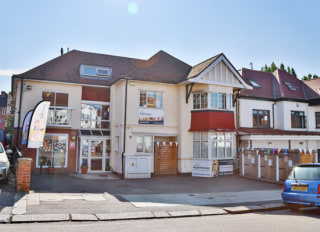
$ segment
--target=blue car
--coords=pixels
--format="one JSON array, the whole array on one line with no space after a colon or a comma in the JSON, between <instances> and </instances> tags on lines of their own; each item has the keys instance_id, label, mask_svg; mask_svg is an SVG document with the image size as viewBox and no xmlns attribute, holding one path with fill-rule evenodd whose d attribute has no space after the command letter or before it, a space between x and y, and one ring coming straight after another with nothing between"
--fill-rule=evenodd
<instances>
[{"instance_id":1,"label":"blue car","mask_svg":"<svg viewBox=\"0 0 320 232\"><path fill-rule=\"evenodd\" d=\"M313 164L304 164L296 166L291 172L283 186L282 199L284 203L292 210L297 209L301 207L320 207L320 163Z\"/></svg>"}]
</instances>

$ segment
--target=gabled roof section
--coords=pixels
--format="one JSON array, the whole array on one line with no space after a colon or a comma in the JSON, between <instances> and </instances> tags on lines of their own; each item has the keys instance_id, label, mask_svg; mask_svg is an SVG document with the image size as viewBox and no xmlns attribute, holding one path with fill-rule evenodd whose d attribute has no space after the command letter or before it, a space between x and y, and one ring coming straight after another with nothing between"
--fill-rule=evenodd
<instances>
[{"instance_id":1,"label":"gabled roof section","mask_svg":"<svg viewBox=\"0 0 320 232\"><path fill-rule=\"evenodd\" d=\"M73 50L65 54L49 61L24 73L17 75L13 75L13 77L19 78L39 80L63 82L72 83L87 84L107 86L111 84L121 78L121 76L126 74L132 70L142 65L144 60L115 56L84 52L75 50ZM105 67L112 67L112 78L106 81L104 80L97 80L81 78L79 69L81 64L98 66Z\"/></svg>"},{"instance_id":2,"label":"gabled roof section","mask_svg":"<svg viewBox=\"0 0 320 232\"><path fill-rule=\"evenodd\" d=\"M279 85L280 94L280 98L296 100L308 100L308 99L305 92L305 87L302 81L297 78L294 76L286 72L285 70L277 69L277 70L273 72L273 74L276 78L277 81Z\"/></svg>"},{"instance_id":3,"label":"gabled roof section","mask_svg":"<svg viewBox=\"0 0 320 232\"><path fill-rule=\"evenodd\" d=\"M304 89L308 98L309 99L311 100L318 99L320 98L320 78L315 78L317 79L306 80L302 82L308 87Z\"/></svg>"},{"instance_id":4,"label":"gabled roof section","mask_svg":"<svg viewBox=\"0 0 320 232\"><path fill-rule=\"evenodd\" d=\"M255 88L251 90L245 90L240 93L240 97L269 99L274 101L284 99L298 101L307 101L313 98L320 98L319 94L315 93L315 91L306 84L294 76L288 73L284 70L279 69L272 73L247 69L243 68L241 73L244 79L248 81L252 80L259 84L261 88ZM320 87L320 80L319 82L319 89Z\"/></svg>"},{"instance_id":5,"label":"gabled roof section","mask_svg":"<svg viewBox=\"0 0 320 232\"><path fill-rule=\"evenodd\" d=\"M145 61L138 67L126 75L129 77L138 80L147 81L176 84L185 79L191 68L191 66L163 51L160 51L149 59Z\"/></svg>"},{"instance_id":6,"label":"gabled roof section","mask_svg":"<svg viewBox=\"0 0 320 232\"><path fill-rule=\"evenodd\" d=\"M138 80L166 83L177 83L185 79L191 68L189 65L175 58L164 51L160 51L147 60L100 54L99 54L73 50L65 54L47 62L24 73L17 75L13 75L13 77L18 78L73 83L109 86L125 76ZM80 65L87 65L103 67L107 67L112 69L112 77L107 80L90 79L82 78L80 75Z\"/></svg>"},{"instance_id":7,"label":"gabled roof section","mask_svg":"<svg viewBox=\"0 0 320 232\"><path fill-rule=\"evenodd\" d=\"M207 68L221 55L223 54L221 53L217 55L202 62L192 67L192 68L189 73L187 77L187 79L196 77L197 76Z\"/></svg>"},{"instance_id":8,"label":"gabled roof section","mask_svg":"<svg viewBox=\"0 0 320 232\"><path fill-rule=\"evenodd\" d=\"M279 88L277 84L275 82L275 78L271 73L242 68L241 73L243 78L248 82L253 81L259 85L260 86L259 88L255 87L251 90L247 90L241 91L240 96L243 97L248 97L272 99L272 100L276 99Z\"/></svg>"},{"instance_id":9,"label":"gabled roof section","mask_svg":"<svg viewBox=\"0 0 320 232\"><path fill-rule=\"evenodd\" d=\"M241 74L238 72L232 64L226 57L223 53L217 55L194 66L190 71L186 79L190 82L209 84L213 84L227 86L231 86L236 88L245 89L252 89L252 86L242 78Z\"/></svg>"}]
</instances>

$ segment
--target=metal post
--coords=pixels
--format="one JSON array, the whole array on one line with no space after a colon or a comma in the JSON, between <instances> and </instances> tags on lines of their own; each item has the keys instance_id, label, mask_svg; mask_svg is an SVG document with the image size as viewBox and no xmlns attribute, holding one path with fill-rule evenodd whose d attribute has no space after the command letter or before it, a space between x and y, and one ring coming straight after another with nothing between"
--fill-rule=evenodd
<instances>
[{"instance_id":1,"label":"metal post","mask_svg":"<svg viewBox=\"0 0 320 232\"><path fill-rule=\"evenodd\" d=\"M242 153L242 176L246 175L245 174L245 173L244 166L245 168L244 161L244 153Z\"/></svg>"},{"instance_id":2,"label":"metal post","mask_svg":"<svg viewBox=\"0 0 320 232\"><path fill-rule=\"evenodd\" d=\"M260 161L261 157L259 153L258 158L258 178L261 178L261 159Z\"/></svg>"},{"instance_id":3,"label":"metal post","mask_svg":"<svg viewBox=\"0 0 320 232\"><path fill-rule=\"evenodd\" d=\"M279 156L276 156L276 181L279 181Z\"/></svg>"}]
</instances>

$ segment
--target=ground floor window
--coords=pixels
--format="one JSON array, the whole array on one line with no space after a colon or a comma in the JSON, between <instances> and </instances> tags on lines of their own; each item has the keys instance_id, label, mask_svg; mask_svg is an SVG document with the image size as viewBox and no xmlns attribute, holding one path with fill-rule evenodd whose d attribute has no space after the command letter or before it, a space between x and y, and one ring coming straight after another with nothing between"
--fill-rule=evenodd
<instances>
[{"instance_id":1,"label":"ground floor window","mask_svg":"<svg viewBox=\"0 0 320 232\"><path fill-rule=\"evenodd\" d=\"M202 159L219 159L232 158L233 156L232 152L233 142L233 138L232 133L225 133L205 132L194 132L193 135L193 158Z\"/></svg>"},{"instance_id":2,"label":"ground floor window","mask_svg":"<svg viewBox=\"0 0 320 232\"><path fill-rule=\"evenodd\" d=\"M136 152L139 153L144 153L148 154L153 153L153 136L137 136L136 139Z\"/></svg>"},{"instance_id":3,"label":"ground floor window","mask_svg":"<svg viewBox=\"0 0 320 232\"><path fill-rule=\"evenodd\" d=\"M67 167L68 145L68 134L46 134L44 138L43 146L39 148L38 147L37 156L37 167L40 167L42 164L42 167L52 167L52 166L60 168L62 167L66 168Z\"/></svg>"}]
</instances>

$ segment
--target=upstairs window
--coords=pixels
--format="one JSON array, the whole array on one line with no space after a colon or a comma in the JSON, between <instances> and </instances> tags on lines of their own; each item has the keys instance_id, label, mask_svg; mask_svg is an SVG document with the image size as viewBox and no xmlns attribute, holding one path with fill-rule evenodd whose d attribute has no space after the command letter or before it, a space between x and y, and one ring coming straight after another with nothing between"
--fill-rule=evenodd
<instances>
[{"instance_id":1,"label":"upstairs window","mask_svg":"<svg viewBox=\"0 0 320 232\"><path fill-rule=\"evenodd\" d=\"M163 99L163 94L159 92L149 91L140 91L140 101L139 105L140 107L151 108L162 109Z\"/></svg>"},{"instance_id":2,"label":"upstairs window","mask_svg":"<svg viewBox=\"0 0 320 232\"><path fill-rule=\"evenodd\" d=\"M232 108L232 96L231 94L219 93L212 93L202 92L200 93L194 93L193 96L193 109L216 109L231 110Z\"/></svg>"},{"instance_id":3,"label":"upstairs window","mask_svg":"<svg viewBox=\"0 0 320 232\"><path fill-rule=\"evenodd\" d=\"M291 128L306 128L305 125L305 117L304 112L300 111L291 111Z\"/></svg>"},{"instance_id":4,"label":"upstairs window","mask_svg":"<svg viewBox=\"0 0 320 232\"><path fill-rule=\"evenodd\" d=\"M69 99L69 95L68 93L60 92L47 91L43 91L42 94L42 99L45 100L50 101L50 106L48 114L47 124L50 125L65 125L70 126L71 124L72 112L72 108L68 107Z\"/></svg>"},{"instance_id":5,"label":"upstairs window","mask_svg":"<svg viewBox=\"0 0 320 232\"><path fill-rule=\"evenodd\" d=\"M109 127L109 122L110 106L106 104L97 104L82 102L81 107L81 128L86 129L93 129L93 134L96 133L100 134L99 130L109 130L110 126Z\"/></svg>"},{"instance_id":6,"label":"upstairs window","mask_svg":"<svg viewBox=\"0 0 320 232\"><path fill-rule=\"evenodd\" d=\"M81 64L80 67L80 75L82 78L89 79L107 80L111 78L112 73L112 69L109 67L105 67L89 65L85 65Z\"/></svg>"},{"instance_id":7,"label":"upstairs window","mask_svg":"<svg viewBox=\"0 0 320 232\"><path fill-rule=\"evenodd\" d=\"M260 128L270 128L270 111L268 110L260 110L254 109L253 111L252 109L253 123L253 127Z\"/></svg>"},{"instance_id":8,"label":"upstairs window","mask_svg":"<svg viewBox=\"0 0 320 232\"><path fill-rule=\"evenodd\" d=\"M283 81L284 84L292 91L296 91L297 89L298 88L291 83L287 81Z\"/></svg>"},{"instance_id":9,"label":"upstairs window","mask_svg":"<svg viewBox=\"0 0 320 232\"><path fill-rule=\"evenodd\" d=\"M247 78L251 84L254 88L261 88L261 86L255 81L251 79Z\"/></svg>"},{"instance_id":10,"label":"upstairs window","mask_svg":"<svg viewBox=\"0 0 320 232\"><path fill-rule=\"evenodd\" d=\"M315 118L316 128L320 128L320 112L316 112L315 114Z\"/></svg>"}]
</instances>

